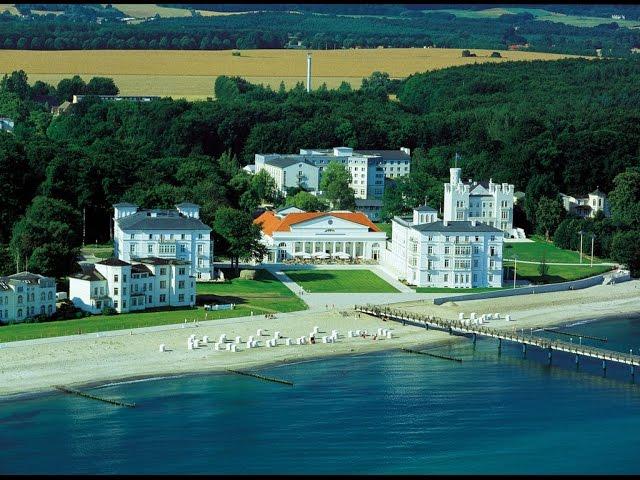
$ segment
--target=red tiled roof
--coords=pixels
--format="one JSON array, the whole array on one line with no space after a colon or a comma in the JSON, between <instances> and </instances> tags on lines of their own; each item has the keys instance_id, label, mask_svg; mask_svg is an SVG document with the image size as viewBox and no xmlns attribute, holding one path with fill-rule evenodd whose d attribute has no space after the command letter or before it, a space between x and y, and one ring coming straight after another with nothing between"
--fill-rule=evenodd
<instances>
[{"instance_id":1,"label":"red tiled roof","mask_svg":"<svg viewBox=\"0 0 640 480\"><path fill-rule=\"evenodd\" d=\"M362 212L318 212L290 213L281 219L275 216L274 211L266 211L254 220L254 223L261 225L263 233L270 236L275 232L283 232L290 231L291 225L297 224L306 221L328 215L369 227L369 231L376 232L380 231L378 227Z\"/></svg>"}]
</instances>

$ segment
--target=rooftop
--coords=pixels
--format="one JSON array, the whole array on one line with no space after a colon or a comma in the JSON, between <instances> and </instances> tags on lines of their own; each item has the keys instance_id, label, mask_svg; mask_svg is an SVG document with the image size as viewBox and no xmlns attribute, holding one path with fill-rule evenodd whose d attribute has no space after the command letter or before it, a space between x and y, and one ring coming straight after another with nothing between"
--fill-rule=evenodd
<instances>
[{"instance_id":1,"label":"rooftop","mask_svg":"<svg viewBox=\"0 0 640 480\"><path fill-rule=\"evenodd\" d=\"M300 223L317 218L328 216L339 218L368 227L370 232L380 232L377 226L362 212L317 212L291 213L281 218L276 217L273 211L267 211L254 220L254 223L261 225L263 233L270 236L275 232L289 232L291 226Z\"/></svg>"},{"instance_id":2,"label":"rooftop","mask_svg":"<svg viewBox=\"0 0 640 480\"><path fill-rule=\"evenodd\" d=\"M69 276L69 278L73 278L88 281L102 281L106 278L98 272L93 264L81 264L82 270L84 270L80 273L74 274Z\"/></svg>"},{"instance_id":3,"label":"rooftop","mask_svg":"<svg viewBox=\"0 0 640 480\"><path fill-rule=\"evenodd\" d=\"M412 228L417 231L422 232L440 232L455 233L478 232L488 232L503 233L503 231L480 222L477 222L475 227L473 226L471 221L448 221L446 227L442 220L434 222L416 225L414 225L409 217L404 217L395 216L393 220L404 226Z\"/></svg>"},{"instance_id":4,"label":"rooftop","mask_svg":"<svg viewBox=\"0 0 640 480\"><path fill-rule=\"evenodd\" d=\"M199 219L182 215L176 210L139 210L138 212L128 216L117 219L118 226L123 230L206 230L211 231L211 228L206 225Z\"/></svg>"},{"instance_id":5,"label":"rooftop","mask_svg":"<svg viewBox=\"0 0 640 480\"><path fill-rule=\"evenodd\" d=\"M355 150L353 154L360 155L374 155L383 157L386 160L410 160L410 155L403 151L398 149L399 150Z\"/></svg>"},{"instance_id":6,"label":"rooftop","mask_svg":"<svg viewBox=\"0 0 640 480\"><path fill-rule=\"evenodd\" d=\"M298 155L282 155L281 157L275 158L265 160L265 164L270 165L281 168L285 168L292 165L299 163L305 163L313 166L313 163L309 162L306 157L302 157Z\"/></svg>"},{"instance_id":7,"label":"rooftop","mask_svg":"<svg viewBox=\"0 0 640 480\"><path fill-rule=\"evenodd\" d=\"M113 257L106 259L99 262L97 262L97 264L109 266L118 266L122 267L125 266L129 266L130 264L117 258Z\"/></svg>"},{"instance_id":8,"label":"rooftop","mask_svg":"<svg viewBox=\"0 0 640 480\"><path fill-rule=\"evenodd\" d=\"M420 212L436 212L437 214L437 210L427 205L423 205L415 208L413 209Z\"/></svg>"}]
</instances>

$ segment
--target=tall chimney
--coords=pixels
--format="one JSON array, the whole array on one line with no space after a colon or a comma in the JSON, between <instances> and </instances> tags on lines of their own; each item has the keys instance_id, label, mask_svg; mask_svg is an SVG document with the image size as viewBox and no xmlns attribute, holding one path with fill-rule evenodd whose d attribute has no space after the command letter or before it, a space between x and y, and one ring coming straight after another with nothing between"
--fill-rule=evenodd
<instances>
[{"instance_id":1,"label":"tall chimney","mask_svg":"<svg viewBox=\"0 0 640 480\"><path fill-rule=\"evenodd\" d=\"M307 92L311 92L311 53L308 53L307 56Z\"/></svg>"}]
</instances>

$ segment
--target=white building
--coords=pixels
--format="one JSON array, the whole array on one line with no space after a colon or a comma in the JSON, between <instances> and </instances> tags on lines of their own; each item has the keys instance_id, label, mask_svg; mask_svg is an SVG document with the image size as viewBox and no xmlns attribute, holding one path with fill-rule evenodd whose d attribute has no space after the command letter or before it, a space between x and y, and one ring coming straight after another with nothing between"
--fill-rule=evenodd
<instances>
[{"instance_id":1,"label":"white building","mask_svg":"<svg viewBox=\"0 0 640 480\"><path fill-rule=\"evenodd\" d=\"M438 220L437 211L427 206L414 209L413 218L401 218L396 216L392 220L392 237L383 254L383 264L401 280L418 287L438 287L461 288L502 287L502 255L504 231L475 220L465 221Z\"/></svg>"},{"instance_id":2,"label":"white building","mask_svg":"<svg viewBox=\"0 0 640 480\"><path fill-rule=\"evenodd\" d=\"M337 162L345 166L351 175L351 180L349 187L353 189L356 199L382 199L385 186L385 177L392 178L398 178L410 174L410 150L404 147L398 150L362 150L356 151L348 147L336 147L332 149L301 149L299 154L282 155L278 154L255 154L255 168L251 166L245 170L258 172L264 169L274 178L279 189L284 192L287 187L301 186L308 191L318 191L323 170L330 162Z\"/></svg>"},{"instance_id":3,"label":"white building","mask_svg":"<svg viewBox=\"0 0 640 480\"><path fill-rule=\"evenodd\" d=\"M594 218L598 212L602 211L606 217L610 217L610 205L605 193L597 189L590 193L585 197L576 197L570 196L560 193L561 200L566 211L571 214L584 218Z\"/></svg>"},{"instance_id":4,"label":"white building","mask_svg":"<svg viewBox=\"0 0 640 480\"><path fill-rule=\"evenodd\" d=\"M272 211L266 211L253 221L262 228L262 241L270 251L263 261L269 263L277 263L297 258L339 258L346 259L353 258L366 260L379 261L386 239L386 234L380 230L361 212L338 211L326 212L298 212L281 215Z\"/></svg>"},{"instance_id":5,"label":"white building","mask_svg":"<svg viewBox=\"0 0 640 480\"><path fill-rule=\"evenodd\" d=\"M56 309L56 284L55 279L28 272L22 272L7 276L0 276L0 323L21 322L28 318L38 315L52 315Z\"/></svg>"},{"instance_id":6,"label":"white building","mask_svg":"<svg viewBox=\"0 0 640 480\"><path fill-rule=\"evenodd\" d=\"M491 182L475 182L470 179L466 182L461 181L461 168L450 168L450 182L444 184L444 220L449 222L458 221L474 221L498 228L503 231L509 236L518 236L513 228L513 211L514 185L506 183L498 184Z\"/></svg>"},{"instance_id":7,"label":"white building","mask_svg":"<svg viewBox=\"0 0 640 480\"><path fill-rule=\"evenodd\" d=\"M13 132L15 124L13 120L10 118L4 117L0 117L0 130L3 130L9 132Z\"/></svg>"},{"instance_id":8,"label":"white building","mask_svg":"<svg viewBox=\"0 0 640 480\"><path fill-rule=\"evenodd\" d=\"M182 203L176 206L176 210L167 210L155 209L151 210L139 209L136 205L128 203L114 204L114 256L126 262L152 257L185 260L191 264L189 274L203 280L210 280L212 276L213 243L210 237L211 229L200 220L198 204Z\"/></svg>"},{"instance_id":9,"label":"white building","mask_svg":"<svg viewBox=\"0 0 640 480\"><path fill-rule=\"evenodd\" d=\"M286 192L287 188L292 188L299 187L309 191L315 191L319 190L319 168L309 161L304 156L294 155L267 155L255 154L255 174L265 169L275 181L277 187L281 192ZM247 169L245 166L245 170L250 171L251 168Z\"/></svg>"},{"instance_id":10,"label":"white building","mask_svg":"<svg viewBox=\"0 0 640 480\"><path fill-rule=\"evenodd\" d=\"M161 258L148 258L130 263L115 258L111 258L94 264L82 264L83 272L69 277L69 299L80 309L96 314L106 307L112 307L119 313L138 311L152 308L187 307L195 305L196 290L194 277L190 275L190 261Z\"/></svg>"}]
</instances>

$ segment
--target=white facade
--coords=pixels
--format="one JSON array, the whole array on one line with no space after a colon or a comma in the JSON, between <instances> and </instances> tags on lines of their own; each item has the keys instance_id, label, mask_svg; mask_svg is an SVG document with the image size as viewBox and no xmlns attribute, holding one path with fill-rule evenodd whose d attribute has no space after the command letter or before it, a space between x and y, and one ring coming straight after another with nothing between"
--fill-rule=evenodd
<instances>
[{"instance_id":1,"label":"white facade","mask_svg":"<svg viewBox=\"0 0 640 480\"><path fill-rule=\"evenodd\" d=\"M0 277L0 323L20 322L37 315L52 315L56 310L56 284L54 279L27 272L23 272L12 275Z\"/></svg>"},{"instance_id":2,"label":"white facade","mask_svg":"<svg viewBox=\"0 0 640 480\"><path fill-rule=\"evenodd\" d=\"M309 191L318 191L324 168L331 162L337 162L345 166L351 175L351 180L349 187L353 189L356 199L382 199L385 186L385 177L398 178L410 174L410 150L404 147L398 150L366 150L356 151L348 147L335 147L331 149L301 149L299 154L286 155L274 154L255 154L255 174L264 168L274 178L279 189L284 192L287 187L300 186Z\"/></svg>"},{"instance_id":3,"label":"white facade","mask_svg":"<svg viewBox=\"0 0 640 480\"><path fill-rule=\"evenodd\" d=\"M319 169L303 157L295 155L265 155L255 154L255 173L265 170L274 180L278 189L283 192L286 192L287 188L301 187L308 191L317 191L319 188Z\"/></svg>"},{"instance_id":4,"label":"white facade","mask_svg":"<svg viewBox=\"0 0 640 480\"><path fill-rule=\"evenodd\" d=\"M392 240L387 246L383 254L383 264L396 275L398 279L419 287L477 288L482 287L502 287L502 255L504 231L476 221L438 221L436 211L428 207L420 207L414 210L413 219L394 217L392 221Z\"/></svg>"},{"instance_id":5,"label":"white facade","mask_svg":"<svg viewBox=\"0 0 640 480\"><path fill-rule=\"evenodd\" d=\"M262 241L270 251L263 261L267 263L277 263L298 258L335 258L348 259L355 258L365 260L379 261L386 239L386 234L378 229L363 213L343 211L327 212L291 213L280 217L272 211L266 211L253 222L262 226Z\"/></svg>"},{"instance_id":6,"label":"white facade","mask_svg":"<svg viewBox=\"0 0 640 480\"><path fill-rule=\"evenodd\" d=\"M515 236L513 229L513 209L514 185L505 183L499 184L491 182L473 182L471 179L466 183L461 180L461 168L450 168L450 182L444 184L444 221L476 221L499 229L511 236Z\"/></svg>"},{"instance_id":7,"label":"white facade","mask_svg":"<svg viewBox=\"0 0 640 480\"><path fill-rule=\"evenodd\" d=\"M210 237L211 229L200 220L198 205L187 203L178 204L175 210L144 210L133 204L121 203L114 205L114 257L127 262L153 257L168 259L187 260L190 264L190 274L199 279L208 280L212 278L213 243Z\"/></svg>"},{"instance_id":8,"label":"white facade","mask_svg":"<svg viewBox=\"0 0 640 480\"><path fill-rule=\"evenodd\" d=\"M565 195L561 193L560 195L564 208L568 213L585 218L594 218L598 212L602 211L606 217L610 217L610 205L608 200L606 194L598 189L597 189L584 197L576 197Z\"/></svg>"},{"instance_id":9,"label":"white facade","mask_svg":"<svg viewBox=\"0 0 640 480\"><path fill-rule=\"evenodd\" d=\"M187 307L195 305L196 290L194 277L189 274L189 262L171 259L150 258L130 263L113 258L94 264L83 264L83 273L69 276L69 297L75 306L91 313L98 314L106 307L112 307L119 313L140 311L152 308Z\"/></svg>"}]
</instances>

